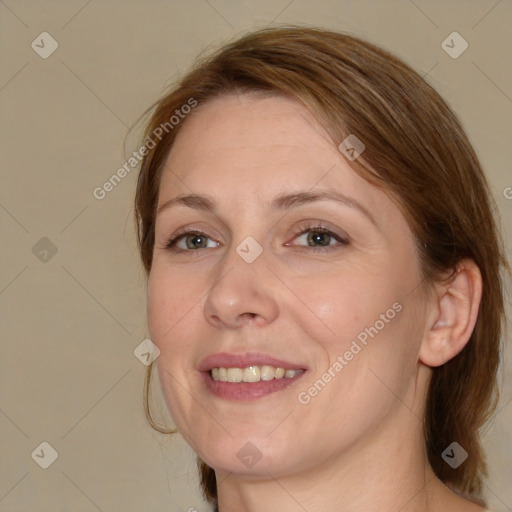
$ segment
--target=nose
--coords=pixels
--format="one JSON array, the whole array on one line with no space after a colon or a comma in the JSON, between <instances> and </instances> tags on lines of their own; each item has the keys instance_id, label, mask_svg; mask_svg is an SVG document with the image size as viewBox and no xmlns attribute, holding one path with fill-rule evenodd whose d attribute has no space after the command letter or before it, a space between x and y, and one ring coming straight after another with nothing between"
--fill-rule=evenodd
<instances>
[{"instance_id":1,"label":"nose","mask_svg":"<svg viewBox=\"0 0 512 512\"><path fill-rule=\"evenodd\" d=\"M273 322L278 315L279 309L276 299L278 283L274 275L267 267L268 262L264 252L254 261L248 264L236 251L232 246L220 266L216 268L219 277L209 291L204 304L204 315L209 324L216 328L222 328L237 329L249 324L262 326Z\"/></svg>"}]
</instances>

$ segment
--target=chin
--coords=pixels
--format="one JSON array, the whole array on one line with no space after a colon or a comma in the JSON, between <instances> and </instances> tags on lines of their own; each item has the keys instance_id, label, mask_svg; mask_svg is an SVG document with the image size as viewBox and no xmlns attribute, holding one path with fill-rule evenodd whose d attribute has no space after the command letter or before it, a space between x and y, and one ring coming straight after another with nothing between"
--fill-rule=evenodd
<instances>
[{"instance_id":1,"label":"chin","mask_svg":"<svg viewBox=\"0 0 512 512\"><path fill-rule=\"evenodd\" d=\"M211 445L201 447L196 451L202 460L215 470L247 477L262 478L268 478L269 474L276 476L290 473L294 471L300 463L295 457L291 457L291 453L296 452L296 447L288 447L274 443L265 438L266 433L259 436L244 436L231 438L228 434L223 442L216 442Z\"/></svg>"}]
</instances>

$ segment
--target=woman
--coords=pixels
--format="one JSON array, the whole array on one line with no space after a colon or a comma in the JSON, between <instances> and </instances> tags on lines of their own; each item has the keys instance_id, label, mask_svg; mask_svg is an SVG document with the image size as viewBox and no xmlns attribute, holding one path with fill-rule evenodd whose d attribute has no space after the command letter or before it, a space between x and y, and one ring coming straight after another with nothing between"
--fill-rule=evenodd
<instances>
[{"instance_id":1,"label":"woman","mask_svg":"<svg viewBox=\"0 0 512 512\"><path fill-rule=\"evenodd\" d=\"M177 429L198 455L204 495L220 512L314 510L429 512L433 511L474 512L486 510L481 487L486 468L478 431L495 408L504 298L499 267L508 268L493 213L493 204L481 166L457 118L438 94L412 69L382 49L351 36L313 28L289 27L252 32L201 61L158 103L147 126L135 204L141 257L148 276L148 323L152 341L161 352L157 362L160 383ZM150 366L145 383L147 419L160 432L172 432L155 425L149 411Z\"/></svg>"}]
</instances>

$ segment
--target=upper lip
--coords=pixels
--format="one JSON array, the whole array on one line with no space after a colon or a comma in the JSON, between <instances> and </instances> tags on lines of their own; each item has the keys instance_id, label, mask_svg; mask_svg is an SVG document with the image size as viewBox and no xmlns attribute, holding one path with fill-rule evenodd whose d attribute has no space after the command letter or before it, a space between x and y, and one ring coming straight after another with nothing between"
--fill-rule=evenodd
<instances>
[{"instance_id":1,"label":"upper lip","mask_svg":"<svg viewBox=\"0 0 512 512\"><path fill-rule=\"evenodd\" d=\"M228 353L216 353L208 356L201 361L198 366L198 371L209 371L213 368L245 368L251 366L260 366L267 365L279 368L294 370L307 369L302 365L282 360L263 353L246 353L242 354Z\"/></svg>"}]
</instances>

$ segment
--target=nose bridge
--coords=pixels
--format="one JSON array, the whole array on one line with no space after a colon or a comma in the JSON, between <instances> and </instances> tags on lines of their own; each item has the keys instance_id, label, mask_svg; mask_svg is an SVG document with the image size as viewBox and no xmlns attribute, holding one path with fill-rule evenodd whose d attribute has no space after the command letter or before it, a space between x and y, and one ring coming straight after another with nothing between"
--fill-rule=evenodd
<instances>
[{"instance_id":1,"label":"nose bridge","mask_svg":"<svg viewBox=\"0 0 512 512\"><path fill-rule=\"evenodd\" d=\"M214 288L218 287L222 284L227 285L231 293L241 294L244 290L249 293L251 287L259 283L263 285L265 279L264 274L268 273L266 266L268 255L264 252L263 247L253 236L247 236L240 241L231 244L220 265L218 279ZM234 286L244 286L243 291L236 288L230 289Z\"/></svg>"},{"instance_id":2,"label":"nose bridge","mask_svg":"<svg viewBox=\"0 0 512 512\"><path fill-rule=\"evenodd\" d=\"M236 222L233 225L237 227L232 232L231 242L224 256L222 264L223 269L222 276L232 268L238 272L245 271L251 274L264 271L265 267L264 263L268 255L264 251L265 239L268 234L263 231L265 229L265 219L261 217L261 211L259 205L262 201L252 199L244 196L235 198L231 206L236 218ZM254 197L259 197L258 193L254 192Z\"/></svg>"},{"instance_id":3,"label":"nose bridge","mask_svg":"<svg viewBox=\"0 0 512 512\"><path fill-rule=\"evenodd\" d=\"M262 246L254 237L248 236L240 242L231 245L218 269L218 277L207 295L204 307L204 313L208 322L217 327L221 324L225 326L238 327L245 318L257 318L259 322L265 322L272 321L277 314L277 304L268 279L273 275L266 269L267 258Z\"/></svg>"},{"instance_id":4,"label":"nose bridge","mask_svg":"<svg viewBox=\"0 0 512 512\"><path fill-rule=\"evenodd\" d=\"M242 241L235 246L235 251L238 256L249 266L258 260L261 256L263 252L263 247L254 237L249 235L245 237Z\"/></svg>"}]
</instances>

